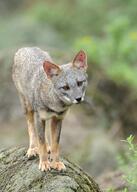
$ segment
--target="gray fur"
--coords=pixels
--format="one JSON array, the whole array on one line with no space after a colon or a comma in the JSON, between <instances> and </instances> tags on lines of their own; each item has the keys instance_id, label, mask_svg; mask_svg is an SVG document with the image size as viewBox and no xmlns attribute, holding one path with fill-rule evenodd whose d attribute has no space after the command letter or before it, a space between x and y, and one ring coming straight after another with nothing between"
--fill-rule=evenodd
<instances>
[{"instance_id":1,"label":"gray fur","mask_svg":"<svg viewBox=\"0 0 137 192\"><path fill-rule=\"evenodd\" d=\"M15 55L14 65L13 66L13 79L17 89L20 95L24 96L27 102L31 107L33 111L38 111L42 109L49 110L49 109L58 113L62 112L68 109L70 105L72 105L76 99L83 96L84 94L87 83L87 75L84 69L79 69L73 66L72 67L72 63L61 65L61 71L58 76L55 76L51 79L48 78L44 70L43 65L44 61L48 61L53 62L51 58L48 53L41 50L40 48L34 47L30 48L28 47L19 49ZM69 86L70 90L63 90L63 88L66 84ZM78 86L76 81L83 81L82 86Z\"/></svg>"}]
</instances>

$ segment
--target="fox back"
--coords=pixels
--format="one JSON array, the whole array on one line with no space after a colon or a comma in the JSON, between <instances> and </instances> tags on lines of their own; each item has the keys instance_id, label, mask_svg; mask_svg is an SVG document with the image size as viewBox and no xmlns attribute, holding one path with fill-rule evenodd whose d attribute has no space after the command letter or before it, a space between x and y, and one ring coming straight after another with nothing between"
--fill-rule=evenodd
<instances>
[{"instance_id":1,"label":"fox back","mask_svg":"<svg viewBox=\"0 0 137 192\"><path fill-rule=\"evenodd\" d=\"M87 59L86 55L84 51L80 51L69 64L58 65L53 62L49 54L36 47L28 48L19 49L15 55L13 70L12 76L17 89L20 95L24 97L34 111L37 111L42 109L56 111L54 112L60 113L68 109L72 104L77 103L83 101L87 84L87 76L86 72L87 66Z\"/></svg>"}]
</instances>

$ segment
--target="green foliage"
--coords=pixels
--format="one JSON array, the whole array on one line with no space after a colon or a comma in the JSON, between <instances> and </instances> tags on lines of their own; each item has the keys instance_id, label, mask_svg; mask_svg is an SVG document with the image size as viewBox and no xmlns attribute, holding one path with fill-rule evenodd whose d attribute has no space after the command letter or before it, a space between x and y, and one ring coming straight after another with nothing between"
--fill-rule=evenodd
<instances>
[{"instance_id":1,"label":"green foliage","mask_svg":"<svg viewBox=\"0 0 137 192\"><path fill-rule=\"evenodd\" d=\"M119 161L120 167L124 173L124 178L128 184L128 190L126 187L123 192L127 192L130 191L134 192L137 191L137 145L133 143L134 138L131 134L124 143L125 142L127 143L128 149L128 150L125 155L125 158L119 158Z\"/></svg>"},{"instance_id":2,"label":"green foliage","mask_svg":"<svg viewBox=\"0 0 137 192\"><path fill-rule=\"evenodd\" d=\"M107 0L86 0L82 1L76 0L73 1L63 0L54 1L56 0L47 1L41 0L40 1L36 1L33 5L27 12L28 16L33 18L34 20L43 25L47 24L52 26L52 27L63 35L68 40L73 40L78 37L83 36L91 35L100 36L104 33L104 26L106 27L107 24L112 22L117 18L121 21L121 16L122 18L124 12L127 13L127 17L130 17L132 26L133 28L136 24L137 23L133 23L133 17L135 12L136 14L136 10L134 6L137 6L137 2L133 2L129 3L127 1L119 0L121 1L115 0L117 1ZM115 24L118 25L119 28L119 24Z\"/></svg>"},{"instance_id":3,"label":"green foliage","mask_svg":"<svg viewBox=\"0 0 137 192\"><path fill-rule=\"evenodd\" d=\"M110 188L111 189L109 189L105 192L114 192L114 190Z\"/></svg>"},{"instance_id":4,"label":"green foliage","mask_svg":"<svg viewBox=\"0 0 137 192\"><path fill-rule=\"evenodd\" d=\"M47 3L43 1L41 1L37 3L29 10L28 11L28 16L30 16L39 23L43 24L45 23L49 24L54 27L55 30L61 31L61 33L65 33L64 32L68 33L72 28L73 22L71 22L72 16L71 14L70 17L66 16L66 14L68 11L68 2L66 1L61 1L53 3Z\"/></svg>"},{"instance_id":5,"label":"green foliage","mask_svg":"<svg viewBox=\"0 0 137 192\"><path fill-rule=\"evenodd\" d=\"M74 39L76 37L80 35L90 34L92 32L91 31L95 33L100 33L99 30L100 26L103 25L106 15L107 14L103 14L104 10L106 10L106 2L101 0L97 2L94 0L88 0L80 1L76 0L72 2L73 1L64 0L60 0L52 2L44 1L40 0L42 1L37 2L29 11L28 9L28 15L32 17L37 21L43 24L47 23L53 26L55 30L59 31L63 35L68 38L70 39ZM102 9L97 9L102 5ZM93 6L88 6L91 5Z\"/></svg>"},{"instance_id":6,"label":"green foliage","mask_svg":"<svg viewBox=\"0 0 137 192\"><path fill-rule=\"evenodd\" d=\"M92 63L93 63L100 67L100 70L103 70L106 75L110 79L114 81L116 83L122 85L127 86L130 88L136 89L137 87L136 75L137 63L136 65L137 57L137 32L135 31L131 31L129 26L130 26L129 20L128 19L124 17L117 19L106 27L106 34L104 38L87 37L77 39L74 46L77 50L82 48L86 50L87 50L90 65L89 66L89 70L92 70Z\"/></svg>"}]
</instances>

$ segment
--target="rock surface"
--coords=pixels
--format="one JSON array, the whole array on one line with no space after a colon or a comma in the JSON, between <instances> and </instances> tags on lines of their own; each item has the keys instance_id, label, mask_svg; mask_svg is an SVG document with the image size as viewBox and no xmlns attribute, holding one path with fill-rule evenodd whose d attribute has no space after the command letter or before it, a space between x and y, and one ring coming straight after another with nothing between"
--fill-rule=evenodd
<instances>
[{"instance_id":1,"label":"rock surface","mask_svg":"<svg viewBox=\"0 0 137 192\"><path fill-rule=\"evenodd\" d=\"M36 158L29 160L26 156L26 149L24 148L14 148L10 149L4 149L0 151L0 192L101 192L101 191L95 181L85 173L78 167L64 158L63 161L65 164L67 169L63 172L58 172L54 170L52 170L48 172L41 172L38 168L38 158Z\"/></svg>"}]
</instances>

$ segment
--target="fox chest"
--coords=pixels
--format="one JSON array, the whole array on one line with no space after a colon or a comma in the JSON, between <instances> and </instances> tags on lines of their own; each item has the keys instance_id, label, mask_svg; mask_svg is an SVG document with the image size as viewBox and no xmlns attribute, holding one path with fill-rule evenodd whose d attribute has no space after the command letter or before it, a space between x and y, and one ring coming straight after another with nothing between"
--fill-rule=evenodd
<instances>
[{"instance_id":1,"label":"fox chest","mask_svg":"<svg viewBox=\"0 0 137 192\"><path fill-rule=\"evenodd\" d=\"M64 118L65 114L66 114L67 110L63 112L57 113L58 112L48 111L41 109L43 110L39 110L39 115L41 119L46 120L51 119L53 117L58 117L56 118L60 119Z\"/></svg>"}]
</instances>

